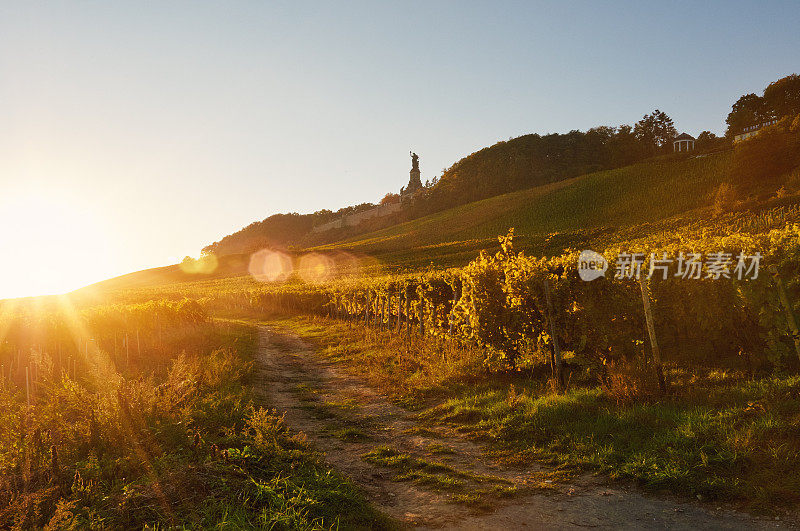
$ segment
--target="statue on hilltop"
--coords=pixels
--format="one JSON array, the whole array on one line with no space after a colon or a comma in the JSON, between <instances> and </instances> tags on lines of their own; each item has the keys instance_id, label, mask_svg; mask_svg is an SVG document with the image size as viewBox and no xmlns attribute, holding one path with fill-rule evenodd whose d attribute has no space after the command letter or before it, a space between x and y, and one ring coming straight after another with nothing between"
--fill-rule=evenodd
<instances>
[{"instance_id":1,"label":"statue on hilltop","mask_svg":"<svg viewBox=\"0 0 800 531\"><path fill-rule=\"evenodd\" d=\"M409 152L412 159L412 170L419 170L419 158L417 154L412 152Z\"/></svg>"},{"instance_id":2,"label":"statue on hilltop","mask_svg":"<svg viewBox=\"0 0 800 531\"><path fill-rule=\"evenodd\" d=\"M401 200L412 197L416 192L422 188L422 185L420 177L419 158L417 154L410 151L409 153L412 160L412 167L410 171L410 177L408 185L403 189L401 189Z\"/></svg>"}]
</instances>

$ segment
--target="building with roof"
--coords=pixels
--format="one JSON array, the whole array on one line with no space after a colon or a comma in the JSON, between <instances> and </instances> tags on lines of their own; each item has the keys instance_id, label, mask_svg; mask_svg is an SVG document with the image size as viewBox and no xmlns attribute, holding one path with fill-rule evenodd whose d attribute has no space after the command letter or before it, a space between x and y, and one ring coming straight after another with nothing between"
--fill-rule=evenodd
<instances>
[{"instance_id":1,"label":"building with roof","mask_svg":"<svg viewBox=\"0 0 800 531\"><path fill-rule=\"evenodd\" d=\"M674 152L682 152L693 151L695 148L695 138L687 133L683 132L673 140L673 146Z\"/></svg>"},{"instance_id":2,"label":"building with roof","mask_svg":"<svg viewBox=\"0 0 800 531\"><path fill-rule=\"evenodd\" d=\"M770 125L777 123L778 119L773 119L759 124L753 125L743 128L741 132L734 136L734 143L737 143L746 139L755 136L763 128Z\"/></svg>"}]
</instances>

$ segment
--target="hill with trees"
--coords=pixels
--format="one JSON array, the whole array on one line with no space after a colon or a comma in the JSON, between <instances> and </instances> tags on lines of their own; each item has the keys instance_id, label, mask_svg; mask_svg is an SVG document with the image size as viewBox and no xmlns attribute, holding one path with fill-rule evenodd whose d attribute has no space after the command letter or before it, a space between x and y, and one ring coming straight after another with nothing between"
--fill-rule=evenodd
<instances>
[{"instance_id":1,"label":"hill with trees","mask_svg":"<svg viewBox=\"0 0 800 531\"><path fill-rule=\"evenodd\" d=\"M727 128L726 136L731 139L737 134L741 133L745 128L785 117L800 114L800 76L793 74L770 83L764 90L761 97L753 93L742 95L733 105L731 111L726 119Z\"/></svg>"},{"instance_id":2,"label":"hill with trees","mask_svg":"<svg viewBox=\"0 0 800 531\"><path fill-rule=\"evenodd\" d=\"M323 244L438 212L460 205L502 194L564 180L591 172L622 167L671 151L671 139L677 134L672 119L664 112L657 109L634 124L615 127L604 126L593 128L585 132L574 130L564 134L530 134L499 142L462 158L423 187L400 213L359 226L312 236L311 229L345 215L364 211L376 206L370 202L336 211L323 210L308 214L276 214L248 226L204 248L203 252L221 255L251 252L261 248L286 248ZM716 147L714 134L706 131L700 136L709 141L700 141L701 146ZM387 194L380 204L397 199L391 194Z\"/></svg>"},{"instance_id":3,"label":"hill with trees","mask_svg":"<svg viewBox=\"0 0 800 531\"><path fill-rule=\"evenodd\" d=\"M764 202L790 200L800 188L800 119L800 76L790 75L767 85L762 96L744 95L730 109L726 139L704 130L698 137L694 154L673 156L671 142L677 132L670 117L660 109L644 116L635 124L548 135L529 134L497 143L462 158L422 188L401 212L353 227L312 234L312 228L349 214L365 211L377 205L366 203L333 211L323 210L310 214L275 214L207 246L203 252L220 258L213 275L197 275L178 266L157 270L146 279L135 274L118 279L124 284L164 280L175 281L245 275L248 254L262 248L283 249L347 250L379 256L384 263L414 267L432 260L453 265L511 225L517 227L520 245L533 235L620 227L631 221L624 212L644 203L652 207L645 216L639 208L637 221L647 223L705 207L719 211L756 208ZM777 121L746 142L739 142L732 153L718 153L729 149L733 134L766 118ZM531 245L530 250L545 253L560 249ZM389 193L380 203L397 200Z\"/></svg>"}]
</instances>

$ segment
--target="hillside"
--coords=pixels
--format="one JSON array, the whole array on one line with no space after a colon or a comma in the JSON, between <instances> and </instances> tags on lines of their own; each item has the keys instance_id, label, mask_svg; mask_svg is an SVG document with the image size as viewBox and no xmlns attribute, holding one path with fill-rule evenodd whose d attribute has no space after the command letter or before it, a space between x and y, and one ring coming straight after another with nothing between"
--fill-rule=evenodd
<instances>
[{"instance_id":1,"label":"hillside","mask_svg":"<svg viewBox=\"0 0 800 531\"><path fill-rule=\"evenodd\" d=\"M205 247L203 251L220 255L245 253L264 248L295 248L333 243L341 239L433 214L455 207L502 194L558 182L595 171L618 168L659 155L672 153L671 141L677 134L671 119L663 111L656 110L632 126L596 127L584 132L574 130L564 134L529 134L496 143L465 156L428 182L404 203L401 212L352 227L316 233L311 230L346 215L371 209L377 205L369 203L343 208L335 212L322 210L309 214L276 214L256 222ZM720 148L711 133L705 132L698 141L698 153Z\"/></svg>"},{"instance_id":2,"label":"hillside","mask_svg":"<svg viewBox=\"0 0 800 531\"><path fill-rule=\"evenodd\" d=\"M366 234L306 249L324 253L348 252L361 260L362 268L371 274L386 270L413 269L430 265L455 266L466 264L481 249L497 246L497 236L514 226L519 247L535 254L556 254L568 247L590 246L594 242L622 237L625 231L710 206L713 192L725 176L731 153L724 153L689 158L672 156L640 163L613 170L602 171L474 202ZM137 272L98 283L92 287L104 290L133 288L169 283L193 282L248 275L246 254L220 256L218 268L211 274L188 273L176 265Z\"/></svg>"},{"instance_id":3,"label":"hillside","mask_svg":"<svg viewBox=\"0 0 800 531\"><path fill-rule=\"evenodd\" d=\"M480 249L495 245L497 236L514 227L521 247L540 254L558 253L566 246L588 243L597 237L642 224L655 222L711 205L714 190L725 177L730 158L730 151L711 155L688 158L669 157L616 169L592 173L567 180L490 198L461 206L392 227L325 246L317 246L315 250L343 250L373 256L389 266L419 266L432 262L448 266L465 264Z\"/></svg>"}]
</instances>

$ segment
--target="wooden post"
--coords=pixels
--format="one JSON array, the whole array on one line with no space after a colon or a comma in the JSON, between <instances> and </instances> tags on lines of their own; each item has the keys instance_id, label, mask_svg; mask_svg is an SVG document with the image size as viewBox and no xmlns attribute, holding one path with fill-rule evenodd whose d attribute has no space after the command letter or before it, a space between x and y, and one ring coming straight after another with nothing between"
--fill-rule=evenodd
<instances>
[{"instance_id":1,"label":"wooden post","mask_svg":"<svg viewBox=\"0 0 800 531\"><path fill-rule=\"evenodd\" d=\"M125 341L126 353L126 370L129 366L129 337L126 331Z\"/></svg>"},{"instance_id":2,"label":"wooden post","mask_svg":"<svg viewBox=\"0 0 800 531\"><path fill-rule=\"evenodd\" d=\"M457 284L453 288L453 301L452 308L450 314L449 331L447 332L451 335L453 334L455 321L455 308L460 300L461 292Z\"/></svg>"},{"instance_id":3,"label":"wooden post","mask_svg":"<svg viewBox=\"0 0 800 531\"><path fill-rule=\"evenodd\" d=\"M396 307L397 315L397 325L396 323L397 332L400 333L402 324L402 291L398 288L397 295L397 303Z\"/></svg>"},{"instance_id":4,"label":"wooden post","mask_svg":"<svg viewBox=\"0 0 800 531\"><path fill-rule=\"evenodd\" d=\"M406 290L405 297L405 307L406 329L406 335L410 337L411 331L411 317L410 313L411 303L411 298L407 288Z\"/></svg>"},{"instance_id":5,"label":"wooden post","mask_svg":"<svg viewBox=\"0 0 800 531\"><path fill-rule=\"evenodd\" d=\"M799 329L796 316L784 284L777 271L773 272L780 300L784 308L788 325L792 334L795 350L799 360L800 358L800 327Z\"/></svg>"},{"instance_id":6,"label":"wooden post","mask_svg":"<svg viewBox=\"0 0 800 531\"><path fill-rule=\"evenodd\" d=\"M424 308L424 298L420 293L418 301L419 327L419 331L421 337L425 335Z\"/></svg>"},{"instance_id":7,"label":"wooden post","mask_svg":"<svg viewBox=\"0 0 800 531\"><path fill-rule=\"evenodd\" d=\"M654 319L651 307L650 291L649 286L649 281L643 273L639 278L644 311L646 320L647 331L650 341L652 354L660 392L666 392L667 384L663 373L661 356L659 347L657 341L654 324Z\"/></svg>"},{"instance_id":8,"label":"wooden post","mask_svg":"<svg viewBox=\"0 0 800 531\"><path fill-rule=\"evenodd\" d=\"M562 357L558 338L557 327L555 317L554 305L553 305L549 279L544 279L544 286L548 321L549 323L552 342L551 363L551 367L552 375L555 380L559 390L563 389L564 385Z\"/></svg>"}]
</instances>

